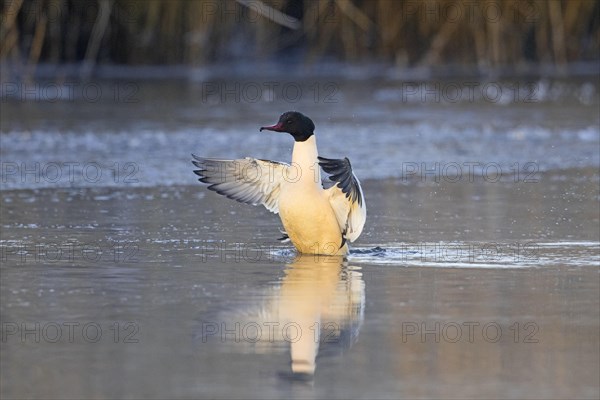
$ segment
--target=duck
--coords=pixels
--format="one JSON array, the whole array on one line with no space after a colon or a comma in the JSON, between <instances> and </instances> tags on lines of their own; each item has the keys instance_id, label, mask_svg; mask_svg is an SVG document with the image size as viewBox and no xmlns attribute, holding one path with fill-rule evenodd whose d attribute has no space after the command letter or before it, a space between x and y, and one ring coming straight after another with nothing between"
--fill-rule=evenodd
<instances>
[{"instance_id":1,"label":"duck","mask_svg":"<svg viewBox=\"0 0 600 400\"><path fill-rule=\"evenodd\" d=\"M320 157L318 153L314 122L307 116L297 111L289 111L281 114L276 125L260 127L260 132L267 131L290 134L294 140L290 163L248 157L241 159L221 159L200 157L192 153L192 164L199 169L193 171L201 183L208 184L207 189L239 202L257 206L262 205L269 211L279 215L283 228L281 241L290 241L299 253L332 256L347 255L349 251L348 243L354 242L361 234L366 221L366 202L360 182L354 173L349 158L337 159ZM322 181L321 170L328 178Z\"/></svg>"}]
</instances>

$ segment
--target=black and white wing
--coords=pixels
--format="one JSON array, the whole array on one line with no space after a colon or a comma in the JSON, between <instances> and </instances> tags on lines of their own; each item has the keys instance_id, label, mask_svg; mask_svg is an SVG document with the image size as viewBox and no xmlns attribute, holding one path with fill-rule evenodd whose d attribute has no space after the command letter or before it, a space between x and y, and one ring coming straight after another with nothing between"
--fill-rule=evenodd
<instances>
[{"instance_id":1,"label":"black and white wing","mask_svg":"<svg viewBox=\"0 0 600 400\"><path fill-rule=\"evenodd\" d=\"M321 168L329 175L329 179L336 183L332 187L326 190L328 194L330 203L335 212L338 223L343 234L344 239L352 242L359 237L363 229L366 219L366 205L360 182L353 172L350 162L348 158L340 159L329 159L322 157L318 157Z\"/></svg>"},{"instance_id":2,"label":"black and white wing","mask_svg":"<svg viewBox=\"0 0 600 400\"><path fill-rule=\"evenodd\" d=\"M198 181L209 184L208 189L240 202L253 205L264 205L270 212L279 213L279 197L280 189L289 165L285 163L249 158L233 160L224 160L198 157L192 154L194 159L192 163L200 169L192 171L200 177Z\"/></svg>"}]
</instances>

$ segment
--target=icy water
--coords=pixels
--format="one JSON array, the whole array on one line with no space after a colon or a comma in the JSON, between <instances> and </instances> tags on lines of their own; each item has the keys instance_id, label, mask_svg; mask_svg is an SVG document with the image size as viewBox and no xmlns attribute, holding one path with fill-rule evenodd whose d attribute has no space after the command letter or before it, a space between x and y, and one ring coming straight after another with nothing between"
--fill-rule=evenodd
<instances>
[{"instance_id":1,"label":"icy water","mask_svg":"<svg viewBox=\"0 0 600 400\"><path fill-rule=\"evenodd\" d=\"M594 79L548 80L530 79L495 82L504 95L491 102L492 92L473 92L473 100L451 101L450 88L471 85L472 79L439 82L440 101L436 101L435 87L377 79L323 79L297 82L304 94L294 103L276 88L253 101L248 82L266 85L266 80L240 80L239 102L234 89L222 98L218 81L177 82L98 81L102 95L94 102L74 88L72 96L48 102L48 87L30 88L25 99L4 93L2 107L1 276L0 283L1 339L0 394L2 398L520 398L598 398L600 365L600 230L598 82ZM315 120L322 156L349 156L362 182L368 207L368 223L348 258L297 256L289 246L278 242L280 222L272 213L221 198L196 182L188 153L224 157L252 156L288 160L292 139L258 132L258 126L273 122L286 109L301 109Z\"/></svg>"}]
</instances>

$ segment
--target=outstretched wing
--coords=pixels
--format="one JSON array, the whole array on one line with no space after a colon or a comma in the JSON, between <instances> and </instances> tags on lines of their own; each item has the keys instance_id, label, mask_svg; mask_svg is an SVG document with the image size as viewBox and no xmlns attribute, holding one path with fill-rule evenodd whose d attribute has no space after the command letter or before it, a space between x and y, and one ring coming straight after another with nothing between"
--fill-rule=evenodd
<instances>
[{"instance_id":1,"label":"outstretched wing","mask_svg":"<svg viewBox=\"0 0 600 400\"><path fill-rule=\"evenodd\" d=\"M209 184L208 189L240 202L255 205L264 205L270 212L279 213L279 196L281 184L284 180L284 176L289 165L285 163L249 158L233 160L226 160L203 158L192 154L194 159L192 163L200 169L192 171L200 177L198 181Z\"/></svg>"},{"instance_id":2,"label":"outstretched wing","mask_svg":"<svg viewBox=\"0 0 600 400\"><path fill-rule=\"evenodd\" d=\"M360 236L366 220L366 205L360 182L353 172L350 162L348 158L340 159L329 159L322 157L318 157L321 168L329 175L329 179L335 182L335 185L325 191L328 193L330 203L336 214L337 221L343 233L343 237L351 242L355 240Z\"/></svg>"}]
</instances>

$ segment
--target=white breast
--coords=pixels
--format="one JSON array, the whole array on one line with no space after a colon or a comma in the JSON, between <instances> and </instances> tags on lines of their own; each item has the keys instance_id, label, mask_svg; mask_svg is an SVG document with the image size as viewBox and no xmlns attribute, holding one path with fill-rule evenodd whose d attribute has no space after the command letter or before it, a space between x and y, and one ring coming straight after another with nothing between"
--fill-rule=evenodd
<instances>
[{"instance_id":1,"label":"white breast","mask_svg":"<svg viewBox=\"0 0 600 400\"><path fill-rule=\"evenodd\" d=\"M334 211L321 185L320 169L318 164L316 142L314 135L304 142L296 142L294 146L292 161L288 178L282 186L279 201L279 212L285 230L293 243L300 252L316 254L344 254L346 246L341 250L342 236Z\"/></svg>"}]
</instances>

